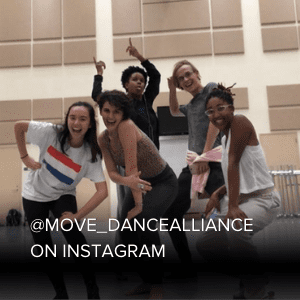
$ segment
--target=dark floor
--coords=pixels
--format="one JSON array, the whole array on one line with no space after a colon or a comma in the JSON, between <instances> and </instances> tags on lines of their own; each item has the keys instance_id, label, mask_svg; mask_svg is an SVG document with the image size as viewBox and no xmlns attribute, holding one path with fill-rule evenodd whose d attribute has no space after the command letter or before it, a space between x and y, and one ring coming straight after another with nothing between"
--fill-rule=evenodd
<instances>
[{"instance_id":1,"label":"dark floor","mask_svg":"<svg viewBox=\"0 0 300 300\"><path fill-rule=\"evenodd\" d=\"M52 287L47 278L38 268L38 259L33 257L30 250L33 244L28 226L20 227L0 227L0 258L1 262L0 281L0 299L52 299L54 295ZM271 279L267 289L275 291L275 299L300 299L300 248L300 218L280 218L263 231L257 234L254 239L262 259L263 263L257 267L265 270ZM210 266L203 261L196 250L195 245L199 232L192 231L192 220L186 222L187 234L194 261L194 265L198 271L198 278L173 282L164 281L164 298L169 299L232 299L232 295L238 290L238 279L223 274L223 266ZM125 297L124 293L139 284L140 280L136 273L129 269L125 273L128 277L128 281L118 281L111 267L110 260L106 257L93 257L97 273L97 279L100 289L101 299L146 299L149 295L141 297ZM70 299L86 299L84 284L80 274L73 269L72 259L63 258L66 263L65 277ZM166 256L164 260L165 271L177 269L179 262L171 243L167 232L161 232L161 239L166 248ZM113 245L114 233L99 233L83 230L89 244ZM65 244L61 232L52 232L54 242L60 249ZM102 224L100 229L105 231L106 224ZM198 223L197 219L195 228L199 228Z\"/></svg>"}]
</instances>

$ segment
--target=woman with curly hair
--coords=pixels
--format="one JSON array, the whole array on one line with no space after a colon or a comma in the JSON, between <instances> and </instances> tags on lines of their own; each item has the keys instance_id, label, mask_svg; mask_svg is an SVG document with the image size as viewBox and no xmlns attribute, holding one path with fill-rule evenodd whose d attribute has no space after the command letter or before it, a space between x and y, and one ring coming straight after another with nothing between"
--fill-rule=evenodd
<instances>
[{"instance_id":1,"label":"woman with curly hair","mask_svg":"<svg viewBox=\"0 0 300 300\"><path fill-rule=\"evenodd\" d=\"M268 281L259 264L259 256L253 241L253 236L271 223L277 214L281 202L279 194L274 188L274 184L266 164L265 158L254 127L249 119L243 115L234 114L234 105L231 87L227 88L220 84L208 96L206 102L206 114L215 127L225 134L222 139L222 168L225 184L219 188L211 195L206 207L206 216L208 219L214 208L213 222L219 222L220 218L225 223L231 224L228 230L207 230L197 242L197 249L204 258L211 262L220 262L219 267L234 274L240 278L240 293L233 298L238 299L267 299L273 296L270 292L267 296L265 288ZM250 219L251 226L246 226L245 219ZM227 267L221 263L228 263Z\"/></svg>"},{"instance_id":2,"label":"woman with curly hair","mask_svg":"<svg viewBox=\"0 0 300 300\"><path fill-rule=\"evenodd\" d=\"M120 232L122 243L127 245L131 244L135 245L140 249L145 246L149 249L154 245L161 246L159 234L156 228L156 220L160 219L171 204L176 196L177 192L177 178L173 171L161 156L154 144L142 130L140 130L130 118L131 105L126 94L116 90L103 92L98 98L98 103L103 121L107 129L100 134L98 140L104 159L108 173L112 181L118 184L129 186L131 189L127 189L122 204L119 203L120 211L118 218L121 225L127 219L131 219L131 223L136 220L141 224L144 222L150 225L144 230L138 227L135 231L127 230L121 230ZM150 293L152 297L159 297L163 274L161 265L162 261L154 258L147 261L140 257L135 265L139 268L139 273L143 280L142 284L127 295L133 295L143 293ZM144 185L136 185L129 177L137 172L141 172L140 177L151 185L151 190L145 193ZM118 171L117 166L125 166L126 175L122 176Z\"/></svg>"}]
</instances>

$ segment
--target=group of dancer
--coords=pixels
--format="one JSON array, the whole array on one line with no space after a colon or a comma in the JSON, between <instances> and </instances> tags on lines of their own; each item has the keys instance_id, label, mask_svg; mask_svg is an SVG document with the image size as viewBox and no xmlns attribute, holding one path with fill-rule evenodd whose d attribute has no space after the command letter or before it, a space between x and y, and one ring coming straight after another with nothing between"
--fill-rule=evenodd
<instances>
[{"instance_id":1,"label":"group of dancer","mask_svg":"<svg viewBox=\"0 0 300 300\"><path fill-rule=\"evenodd\" d=\"M206 218L214 208L218 211L215 221L219 218L232 220L237 218L241 220L240 227L245 218L253 218L253 231L208 231L199 235L197 250L209 262L227 261L240 279L240 293L236 297L245 299L260 295L265 296L266 277L258 272L234 270L239 261L258 262L258 255L252 241L253 235L272 222L280 204L280 199L267 168L253 125L245 116L234 114L234 104L231 89L212 82L203 87L198 69L186 59L175 64L172 76L168 80L171 114L176 117L187 116L189 130L188 149L200 156L218 147L222 146L222 163L200 161L184 168L178 178L159 152L159 126L153 103L158 94L161 76L153 64L142 56L129 40L128 53L139 60L143 68L131 66L122 72L121 80L126 92L115 90L102 92L102 86L105 63L94 59L97 73L94 78L92 97L97 104L106 129L98 137L94 108L86 102L76 102L69 107L64 124L60 125L33 121L18 121L15 125L15 134L22 162L31 170L26 180L22 194L24 210L29 224L36 219L47 220L50 210L56 218L80 221L107 198L108 192L101 164L103 158L110 179L117 184L118 194L117 218L122 224L127 218L130 222L166 218L169 227L175 219L182 225L184 216L191 204L191 187L192 177L210 171L202 194L209 199L206 209ZM151 298L161 298L163 278L162 258L135 258L129 263L136 267L142 281L141 285L128 292L128 296L149 292ZM168 232L181 263L181 268L169 275L170 279L197 277L197 271L192 264L192 256L184 230L174 229ZM140 248L144 246L161 245L160 236L155 223L151 221L151 227L144 230L125 230L117 232L116 243L126 245L133 244ZM41 255L41 262L55 289L55 299L67 299L68 295L59 258ZM74 257L86 285L88 299L100 299L92 258L79 255ZM95 182L96 192L79 211L76 204L76 186L84 176ZM64 230L63 234L70 245L82 245L87 243L83 234L74 226L70 231ZM53 247L50 232L43 229L40 233L32 232L34 244ZM192 99L187 105L179 106L176 95L176 89L181 89L191 94ZM28 155L26 142L38 145L40 150L38 163Z\"/></svg>"}]
</instances>

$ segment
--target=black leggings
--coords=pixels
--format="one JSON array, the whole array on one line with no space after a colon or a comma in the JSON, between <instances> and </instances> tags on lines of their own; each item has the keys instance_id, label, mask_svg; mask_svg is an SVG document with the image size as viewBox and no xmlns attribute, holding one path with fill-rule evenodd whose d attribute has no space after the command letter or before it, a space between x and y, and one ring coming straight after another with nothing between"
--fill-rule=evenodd
<instances>
[{"instance_id":1,"label":"black leggings","mask_svg":"<svg viewBox=\"0 0 300 300\"><path fill-rule=\"evenodd\" d=\"M135 218L141 225L145 219L145 223L153 218L159 220L174 200L177 194L178 188L178 184L176 176L172 169L167 165L164 171L155 177L144 179L151 182L152 190L143 197L143 211ZM120 236L120 241L126 245L135 244L140 250L145 245L150 248L152 245L161 246L159 231L155 230L157 224L151 221L145 231L141 230L137 225L136 231L126 230L119 232ZM140 257L142 258L133 259L132 263L135 262L138 269L139 274L144 282L151 283L161 283L162 281L163 270L161 265L162 261L162 257L156 258ZM122 225L127 217L127 214L135 205L133 197L130 189L126 189L126 193L122 203L118 203L120 210L118 213L118 219ZM130 221L133 227L134 218Z\"/></svg>"},{"instance_id":2,"label":"black leggings","mask_svg":"<svg viewBox=\"0 0 300 300\"><path fill-rule=\"evenodd\" d=\"M165 213L163 217L168 219L168 226L172 226L171 225L176 218L181 228L183 228L183 220L184 216L189 209L191 204L191 197L190 199L192 175L189 166L186 166L182 171L178 179L178 192L177 197ZM188 241L184 230L174 229L172 230L168 231L174 246L182 263L189 267L192 262L192 257L191 253L189 249ZM209 161L210 173L205 187L205 191L210 195L218 188L224 184L224 180L222 171L220 163L210 162Z\"/></svg>"},{"instance_id":3,"label":"black leggings","mask_svg":"<svg viewBox=\"0 0 300 300\"><path fill-rule=\"evenodd\" d=\"M75 196L71 195L63 195L57 200L46 202L40 202L28 200L23 197L23 205L29 226L36 219L40 219L45 223L49 216L49 212L51 211L55 218L60 218L63 212L68 211L73 213L77 213L77 205ZM65 289L63 274L60 260L56 257L50 254L47 258L44 254L40 256L41 265L43 269L49 277L56 291L59 290ZM92 267L92 262L90 257L76 257L74 254L73 257L77 265L78 269L81 273L84 279L86 285L92 285L96 284L95 274ZM70 224L64 223L64 227L63 234L68 244L70 244L75 250L78 244L80 246L88 243L80 230L75 225L70 231L69 228ZM45 227L39 232L31 231L34 241L34 243L42 246L45 251L46 244L53 249L53 244L50 230L46 232Z\"/></svg>"}]
</instances>

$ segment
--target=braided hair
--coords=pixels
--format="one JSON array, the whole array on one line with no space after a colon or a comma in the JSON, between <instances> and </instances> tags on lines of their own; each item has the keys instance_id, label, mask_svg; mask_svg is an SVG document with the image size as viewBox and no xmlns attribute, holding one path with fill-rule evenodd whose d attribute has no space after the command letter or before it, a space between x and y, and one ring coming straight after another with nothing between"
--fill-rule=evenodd
<instances>
[{"instance_id":1,"label":"braided hair","mask_svg":"<svg viewBox=\"0 0 300 300\"><path fill-rule=\"evenodd\" d=\"M231 90L236 83L229 87L225 87L222 83L217 84L217 88L214 88L211 93L207 96L206 101L206 105L210 99L215 97L218 98L222 99L228 103L228 104L233 105L234 99L232 97L236 95L232 93Z\"/></svg>"}]
</instances>

